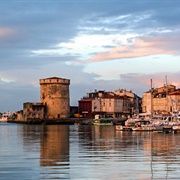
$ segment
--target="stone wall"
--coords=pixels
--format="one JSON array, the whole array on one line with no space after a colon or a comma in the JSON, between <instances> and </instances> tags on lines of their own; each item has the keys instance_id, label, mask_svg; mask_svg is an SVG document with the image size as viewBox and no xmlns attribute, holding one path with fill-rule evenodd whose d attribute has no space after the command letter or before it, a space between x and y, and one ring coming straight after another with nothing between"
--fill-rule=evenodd
<instances>
[{"instance_id":1,"label":"stone wall","mask_svg":"<svg viewBox=\"0 0 180 180\"><path fill-rule=\"evenodd\" d=\"M40 100L45 106L46 104L46 114L48 119L57 119L68 118L70 115L70 106L69 89L70 81L71 80L67 79L60 78L54 77L50 78L42 79L39 80L40 86Z\"/></svg>"}]
</instances>

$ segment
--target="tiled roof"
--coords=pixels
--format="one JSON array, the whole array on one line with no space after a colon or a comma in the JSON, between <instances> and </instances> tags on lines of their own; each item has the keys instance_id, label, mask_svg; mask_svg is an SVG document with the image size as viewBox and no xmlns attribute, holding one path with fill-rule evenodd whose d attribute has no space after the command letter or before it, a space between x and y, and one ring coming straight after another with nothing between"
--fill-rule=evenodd
<instances>
[{"instance_id":1,"label":"tiled roof","mask_svg":"<svg viewBox=\"0 0 180 180\"><path fill-rule=\"evenodd\" d=\"M169 95L180 95L180 89L177 90L173 92L169 93Z\"/></svg>"},{"instance_id":2,"label":"tiled roof","mask_svg":"<svg viewBox=\"0 0 180 180\"><path fill-rule=\"evenodd\" d=\"M93 98L86 98L79 100L80 101L91 101L95 99Z\"/></svg>"},{"instance_id":3,"label":"tiled roof","mask_svg":"<svg viewBox=\"0 0 180 180\"><path fill-rule=\"evenodd\" d=\"M103 98L116 99L122 99L123 97L115 94L115 93L112 95L107 93L103 95L105 96L101 98Z\"/></svg>"}]
</instances>

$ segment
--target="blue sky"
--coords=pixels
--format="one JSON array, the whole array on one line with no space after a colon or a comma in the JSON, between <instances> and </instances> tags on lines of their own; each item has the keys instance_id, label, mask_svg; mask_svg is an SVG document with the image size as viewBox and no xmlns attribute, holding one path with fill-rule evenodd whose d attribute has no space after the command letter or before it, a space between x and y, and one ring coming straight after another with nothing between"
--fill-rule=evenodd
<instances>
[{"instance_id":1,"label":"blue sky","mask_svg":"<svg viewBox=\"0 0 180 180\"><path fill-rule=\"evenodd\" d=\"M0 3L0 92L1 96L0 105L0 112L22 110L24 102L40 102L40 93L39 78L55 77L67 78L71 80L70 89L70 97L71 105L77 105L79 99L95 89L100 90L113 91L119 89L124 89L131 90L139 96L150 89L150 79L153 79L153 86L157 87L165 84L165 77L168 77L168 83L173 84L178 88L180 87L180 25L180 0L166 0L162 1L154 0L141 0L137 1L131 0L60 0L30 0L2 0Z\"/></svg>"}]
</instances>

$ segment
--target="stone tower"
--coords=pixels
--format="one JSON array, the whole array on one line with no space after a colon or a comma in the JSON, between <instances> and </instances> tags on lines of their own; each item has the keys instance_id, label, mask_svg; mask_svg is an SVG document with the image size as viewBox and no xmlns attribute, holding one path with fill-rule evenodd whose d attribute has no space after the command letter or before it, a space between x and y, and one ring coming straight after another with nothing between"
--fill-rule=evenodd
<instances>
[{"instance_id":1,"label":"stone tower","mask_svg":"<svg viewBox=\"0 0 180 180\"><path fill-rule=\"evenodd\" d=\"M41 79L39 80L40 86L40 100L45 106L46 104L46 118L51 119L55 119L68 118L70 114L70 105L69 90L70 80L56 77L53 77L49 78Z\"/></svg>"}]
</instances>

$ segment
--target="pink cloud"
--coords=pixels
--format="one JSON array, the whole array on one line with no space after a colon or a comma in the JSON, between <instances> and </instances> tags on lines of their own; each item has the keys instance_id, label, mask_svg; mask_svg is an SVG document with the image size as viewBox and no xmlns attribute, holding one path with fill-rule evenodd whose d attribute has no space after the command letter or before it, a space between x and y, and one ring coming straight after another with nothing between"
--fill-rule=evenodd
<instances>
[{"instance_id":1,"label":"pink cloud","mask_svg":"<svg viewBox=\"0 0 180 180\"><path fill-rule=\"evenodd\" d=\"M151 84L151 78L152 80L152 87L156 88L159 87L164 86L162 85L166 84L166 76L167 78L167 82L168 84L172 84L176 86L176 88L180 88L180 82L179 80L180 72L171 72L173 73L167 72L157 72L159 73L147 74L130 73L124 74L120 74L120 76L121 80L125 82L129 82L129 84L133 84L135 82L137 83L146 85L150 90Z\"/></svg>"},{"instance_id":2,"label":"pink cloud","mask_svg":"<svg viewBox=\"0 0 180 180\"><path fill-rule=\"evenodd\" d=\"M0 26L0 37L6 37L10 35L14 34L15 31L13 29L7 28L1 28Z\"/></svg>"},{"instance_id":3,"label":"pink cloud","mask_svg":"<svg viewBox=\"0 0 180 180\"><path fill-rule=\"evenodd\" d=\"M135 40L133 44L129 45L127 45L119 46L110 50L106 52L102 52L98 53L91 58L85 61L86 62L99 62L103 61L120 59L131 58L143 57L144 56L168 54L169 55L175 54L179 54L180 52L178 48L176 48L180 46L180 39L178 34L170 36L169 35L165 36L154 36L142 37L138 39Z\"/></svg>"}]
</instances>

